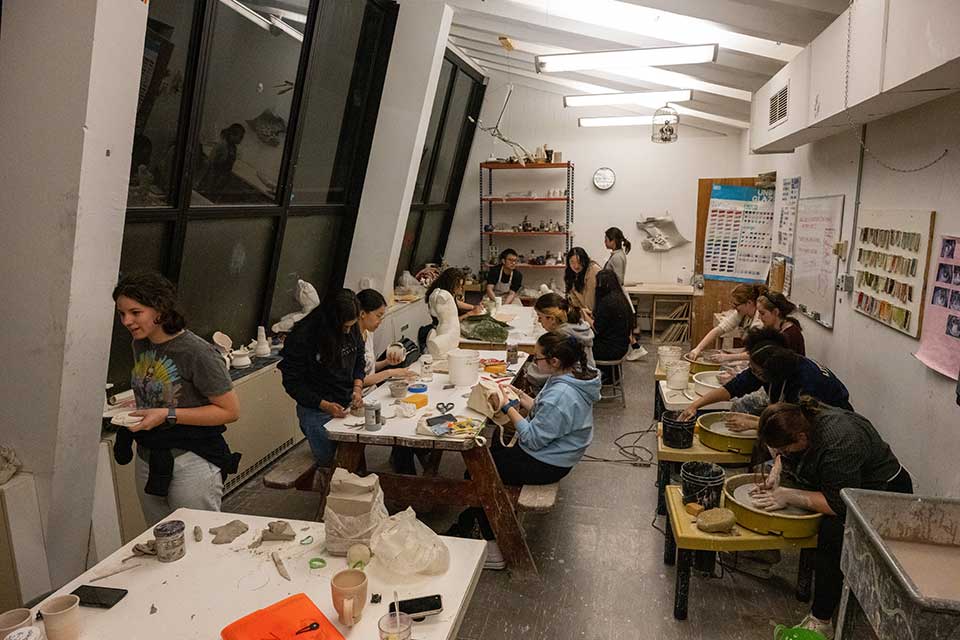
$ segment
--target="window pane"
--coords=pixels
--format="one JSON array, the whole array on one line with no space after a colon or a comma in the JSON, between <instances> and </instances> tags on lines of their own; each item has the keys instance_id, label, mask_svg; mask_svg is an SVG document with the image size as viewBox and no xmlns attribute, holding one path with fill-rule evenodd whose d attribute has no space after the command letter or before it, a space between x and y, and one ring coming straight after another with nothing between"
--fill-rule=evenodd
<instances>
[{"instance_id":1,"label":"window pane","mask_svg":"<svg viewBox=\"0 0 960 640\"><path fill-rule=\"evenodd\" d=\"M160 222L141 223L129 222L125 225L120 263L120 276L141 271L155 271L160 272L164 270L170 239L172 235L172 223ZM133 364L130 333L121 325L118 316L114 314L112 338L107 381L114 384L113 394L130 389L130 375Z\"/></svg>"},{"instance_id":2,"label":"window pane","mask_svg":"<svg viewBox=\"0 0 960 640\"><path fill-rule=\"evenodd\" d=\"M449 105L443 133L439 147L438 156L430 193L429 202L434 203L441 203L446 202L447 193L455 156L457 154L461 131L466 120L467 110L474 82L466 73L458 72Z\"/></svg>"},{"instance_id":3,"label":"window pane","mask_svg":"<svg viewBox=\"0 0 960 640\"><path fill-rule=\"evenodd\" d=\"M193 189L191 200L192 205L273 203L275 199L289 116L302 43L281 31L262 28L267 18L258 21L218 1L215 8L210 58L200 122L200 142L194 162ZM291 26L302 32L303 25L290 21Z\"/></svg>"},{"instance_id":4,"label":"window pane","mask_svg":"<svg viewBox=\"0 0 960 640\"><path fill-rule=\"evenodd\" d=\"M429 168L436 146L437 131L450 81L455 70L452 63L444 58L433 105L420 163L413 200L414 203L423 203L425 184Z\"/></svg>"},{"instance_id":5,"label":"window pane","mask_svg":"<svg viewBox=\"0 0 960 640\"><path fill-rule=\"evenodd\" d=\"M408 219L403 238L396 276L397 281L404 271L409 270L416 276L416 267L410 264L416 239L417 230L423 213L418 210L411 210Z\"/></svg>"},{"instance_id":6,"label":"window pane","mask_svg":"<svg viewBox=\"0 0 960 640\"><path fill-rule=\"evenodd\" d=\"M290 216L287 220L270 314L270 322L275 324L283 315L302 309L296 298L298 291L297 281L302 279L314 285L322 300L333 270L337 244L340 239L342 224L341 216Z\"/></svg>"},{"instance_id":7,"label":"window pane","mask_svg":"<svg viewBox=\"0 0 960 640\"><path fill-rule=\"evenodd\" d=\"M275 221L269 218L236 218L217 220L196 220L188 223L183 252L183 261L180 273L179 297L190 329L208 340L217 329L230 336L235 345L247 344L256 334L275 235Z\"/></svg>"},{"instance_id":8,"label":"window pane","mask_svg":"<svg viewBox=\"0 0 960 640\"><path fill-rule=\"evenodd\" d=\"M154 0L150 3L146 32L131 166L128 207L160 207L172 205L177 176L175 176L179 119L195 4L194 0Z\"/></svg>"},{"instance_id":9,"label":"window pane","mask_svg":"<svg viewBox=\"0 0 960 640\"><path fill-rule=\"evenodd\" d=\"M365 11L366 2L354 0L350 2L325 2L320 13L320 23L311 56L310 79L302 134L294 180L294 204L337 204L345 202L352 161L358 153L357 144L367 105L366 98L369 92L383 14L377 11Z\"/></svg>"},{"instance_id":10,"label":"window pane","mask_svg":"<svg viewBox=\"0 0 960 640\"><path fill-rule=\"evenodd\" d=\"M440 245L441 234L446 216L446 211L429 211L424 214L425 216L413 262L414 269L418 269L428 262L439 262L443 249Z\"/></svg>"}]
</instances>

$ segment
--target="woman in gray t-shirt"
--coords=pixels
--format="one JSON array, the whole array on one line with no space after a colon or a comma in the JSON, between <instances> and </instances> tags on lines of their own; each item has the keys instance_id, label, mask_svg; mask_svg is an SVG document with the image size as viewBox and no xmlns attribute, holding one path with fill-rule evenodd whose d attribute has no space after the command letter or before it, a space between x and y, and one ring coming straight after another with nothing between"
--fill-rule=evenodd
<instances>
[{"instance_id":1,"label":"woman in gray t-shirt","mask_svg":"<svg viewBox=\"0 0 960 640\"><path fill-rule=\"evenodd\" d=\"M178 309L173 285L158 273L143 273L124 277L112 293L121 322L129 330L133 339L134 366L131 373L131 383L138 409L131 415L142 418L139 423L120 429L114 451L117 461L124 465L132 456L132 442L137 442L136 463L137 488L148 524L157 523L179 507L219 511L226 474L236 472L240 454L231 453L223 437L225 425L239 419L239 405L225 362L212 345L185 328L185 321Z\"/></svg>"}]
</instances>

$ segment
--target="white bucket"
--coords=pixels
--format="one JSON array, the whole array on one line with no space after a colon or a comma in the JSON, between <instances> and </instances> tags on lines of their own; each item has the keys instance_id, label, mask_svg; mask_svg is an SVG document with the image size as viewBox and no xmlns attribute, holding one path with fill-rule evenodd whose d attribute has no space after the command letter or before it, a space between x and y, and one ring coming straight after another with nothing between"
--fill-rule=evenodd
<instances>
[{"instance_id":1,"label":"white bucket","mask_svg":"<svg viewBox=\"0 0 960 640\"><path fill-rule=\"evenodd\" d=\"M671 389L682 390L686 389L689 379L690 363L684 360L672 362L665 365L667 378L666 376L667 387Z\"/></svg>"},{"instance_id":2,"label":"white bucket","mask_svg":"<svg viewBox=\"0 0 960 640\"><path fill-rule=\"evenodd\" d=\"M670 363L682 360L683 352L683 348L679 346L659 346L657 351L660 364L665 367Z\"/></svg>"},{"instance_id":3,"label":"white bucket","mask_svg":"<svg viewBox=\"0 0 960 640\"><path fill-rule=\"evenodd\" d=\"M475 350L453 349L447 353L448 368L450 383L458 387L472 386L478 381L479 375L479 352Z\"/></svg>"}]
</instances>

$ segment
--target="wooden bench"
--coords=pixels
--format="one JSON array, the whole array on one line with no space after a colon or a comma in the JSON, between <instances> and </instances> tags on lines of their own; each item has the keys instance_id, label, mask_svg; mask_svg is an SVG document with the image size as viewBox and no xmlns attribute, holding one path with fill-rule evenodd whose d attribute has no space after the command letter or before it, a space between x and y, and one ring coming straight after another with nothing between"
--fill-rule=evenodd
<instances>
[{"instance_id":1,"label":"wooden bench","mask_svg":"<svg viewBox=\"0 0 960 640\"><path fill-rule=\"evenodd\" d=\"M278 460L266 473L263 478L264 486L275 489L288 489L319 490L322 483L318 478L323 474L317 474L313 455L308 443L304 441L293 448ZM553 508L556 502L559 483L543 485L524 485L518 492L514 491L516 503L520 511L538 513L548 512Z\"/></svg>"}]
</instances>

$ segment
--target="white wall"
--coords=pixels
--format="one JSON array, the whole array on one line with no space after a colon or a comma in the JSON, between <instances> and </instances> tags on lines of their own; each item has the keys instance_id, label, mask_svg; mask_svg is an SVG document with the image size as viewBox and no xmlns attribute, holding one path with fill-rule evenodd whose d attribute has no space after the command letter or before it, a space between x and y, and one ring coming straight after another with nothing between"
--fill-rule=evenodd
<instances>
[{"instance_id":1,"label":"white wall","mask_svg":"<svg viewBox=\"0 0 960 640\"><path fill-rule=\"evenodd\" d=\"M577 116L590 115L579 109L564 109L561 95L516 84L500 130L532 151L542 143L562 152L563 160L575 162L575 201L574 246L583 246L591 257L602 265L609 254L603 247L603 233L609 226L619 226L634 246L628 258L627 280L650 282L673 281L683 264L692 270L696 220L697 180L702 177L738 177L741 152L739 137L726 137L681 126L679 142L662 146L650 142L650 127L578 128ZM480 264L479 163L493 154L503 157L510 153L507 147L481 131L476 132L445 256L448 263L476 267ZM663 254L648 254L638 246L642 233L635 226L639 218L662 215L668 211L690 244ZM494 192L529 190L539 191L564 186L563 171L494 172ZM563 220L563 203L538 203L530 205L495 205L494 219L521 221L525 213L537 224L541 218ZM493 125L503 103L508 77L495 71L490 79L480 116L485 125ZM562 241L542 238L520 240L497 238L500 249L510 246L524 254L532 248L562 250ZM598 191L591 182L595 169L605 166L612 168L618 177L615 186L607 192ZM562 281L562 271L526 271L525 279Z\"/></svg>"},{"instance_id":2,"label":"white wall","mask_svg":"<svg viewBox=\"0 0 960 640\"><path fill-rule=\"evenodd\" d=\"M848 294L838 294L834 327L831 332L810 321L803 322L808 354L831 368L848 387L854 407L871 420L913 475L920 493L960 496L960 408L955 403L955 382L930 370L912 356L920 342L884 326L852 310ZM937 211L935 234L960 234L960 95L953 95L867 125L867 146L887 163L902 167L916 167L934 158L947 146L951 153L936 166L918 173L889 172L867 154L864 163L861 199L863 208L926 209ZM844 133L800 148L793 154L744 156L742 171L745 175L776 169L780 178L798 175L802 178L801 197L846 193L843 239L852 239L859 144L852 133ZM744 154L748 153L744 138Z\"/></svg>"}]
</instances>

